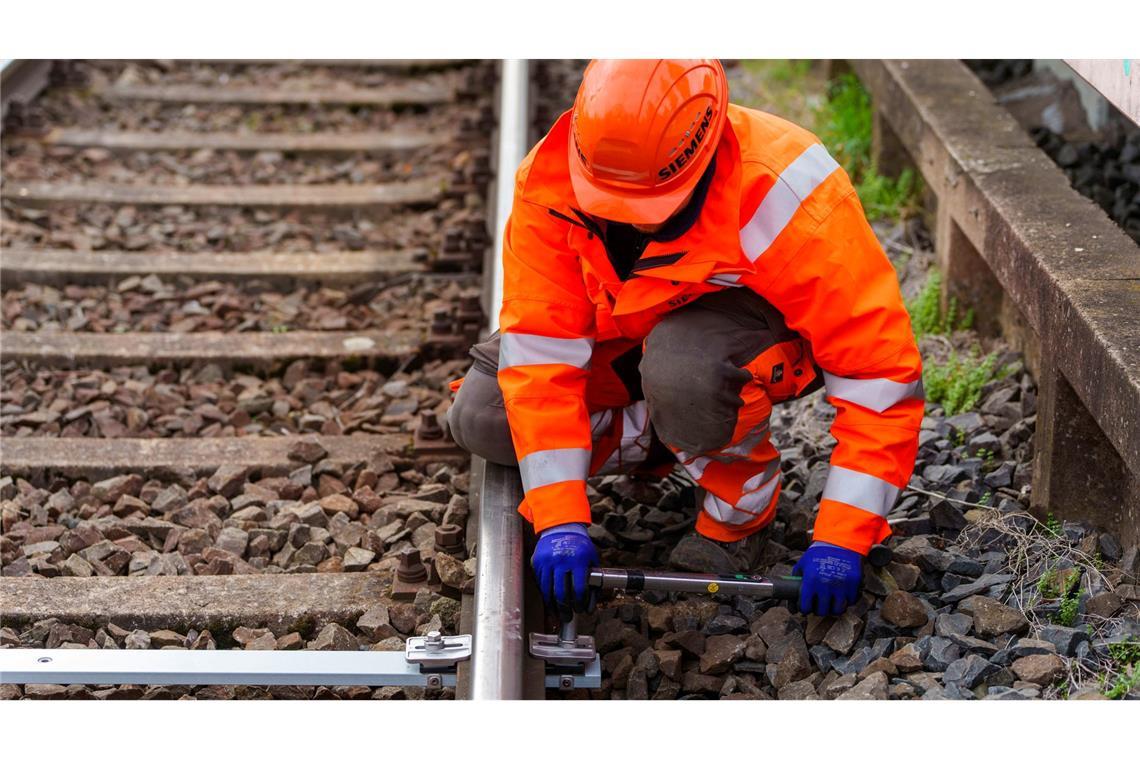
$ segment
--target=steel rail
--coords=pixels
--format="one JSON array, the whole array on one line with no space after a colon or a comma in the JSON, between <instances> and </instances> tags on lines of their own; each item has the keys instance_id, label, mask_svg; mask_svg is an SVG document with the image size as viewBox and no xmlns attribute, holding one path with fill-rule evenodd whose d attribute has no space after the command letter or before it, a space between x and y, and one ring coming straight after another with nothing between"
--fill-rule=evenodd
<instances>
[{"instance_id":1,"label":"steel rail","mask_svg":"<svg viewBox=\"0 0 1140 760\"><path fill-rule=\"evenodd\" d=\"M524 557L522 521L516 509L524 494L517 469L500 466L475 457L473 461L473 475L482 477L478 510L477 578L475 596L475 626L469 688L470 698L474 700L523 699L525 659L523 600ZM528 135L528 62L524 60L503 60L501 73L495 204L495 247L490 258L491 298L487 310L490 330L498 329L498 312L502 297L501 252L505 227L513 200L515 169L525 155Z\"/></svg>"},{"instance_id":2,"label":"steel rail","mask_svg":"<svg viewBox=\"0 0 1140 760\"><path fill-rule=\"evenodd\" d=\"M528 148L528 88L529 72L528 60L503 60L500 90L499 127L497 147L497 162L495 202L495 229L491 276L491 295L488 311L488 329L493 332L499 328L499 312L503 291L503 274L501 264L501 256L506 224L513 201L514 187L514 175L518 165L525 156Z\"/></svg>"},{"instance_id":3,"label":"steel rail","mask_svg":"<svg viewBox=\"0 0 1140 760\"><path fill-rule=\"evenodd\" d=\"M474 700L516 700L524 697L524 661L525 657L523 587L523 537L521 519L516 509L523 496L518 471L476 458L472 466L481 470L482 481L479 508L478 551L473 644L470 674L469 696Z\"/></svg>"}]
</instances>

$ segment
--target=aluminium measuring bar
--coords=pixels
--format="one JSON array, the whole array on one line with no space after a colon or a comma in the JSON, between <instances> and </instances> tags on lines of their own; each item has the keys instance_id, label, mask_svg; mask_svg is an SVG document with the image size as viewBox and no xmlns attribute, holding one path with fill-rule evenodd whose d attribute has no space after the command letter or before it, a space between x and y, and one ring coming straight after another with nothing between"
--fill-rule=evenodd
<instances>
[{"instance_id":1,"label":"aluminium measuring bar","mask_svg":"<svg viewBox=\"0 0 1140 760\"><path fill-rule=\"evenodd\" d=\"M471 635L445 636L433 630L425 636L409 637L403 651L282 651L216 650L14 649L0 650L0 683L196 685L220 684L271 685L455 686L455 665L471 656Z\"/></svg>"},{"instance_id":2,"label":"aluminium measuring bar","mask_svg":"<svg viewBox=\"0 0 1140 760\"><path fill-rule=\"evenodd\" d=\"M269 685L455 686L455 672L422 673L419 665L407 662L403 651L365 652L340 651L156 650L62 649L17 649L0 649L0 683L51 684L239 685Z\"/></svg>"}]
</instances>

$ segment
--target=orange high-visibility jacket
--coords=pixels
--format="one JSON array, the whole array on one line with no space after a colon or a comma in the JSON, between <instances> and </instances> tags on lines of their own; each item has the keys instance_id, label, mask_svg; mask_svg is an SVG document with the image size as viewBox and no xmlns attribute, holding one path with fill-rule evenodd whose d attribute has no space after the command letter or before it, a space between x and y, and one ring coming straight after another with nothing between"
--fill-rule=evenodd
<instances>
[{"instance_id":1,"label":"orange high-visibility jacket","mask_svg":"<svg viewBox=\"0 0 1140 760\"><path fill-rule=\"evenodd\" d=\"M622 282L613 270L602 243L575 206L567 165L568 111L521 163L503 251L504 293L500 322L502 335L499 378L526 494L519 511L539 530L566 523L592 521L584 487L591 456L590 406L587 402L592 356L613 355L605 345L640 342L665 314L707 293L727 287L750 287L782 312L788 325L806 338L824 375L827 398L838 410L831 431L836 441L813 537L863 553L890 534L885 518L913 470L923 406L921 362L894 271L867 222L849 178L811 133L775 116L733 105L716 154L715 174L697 221L679 240L649 243L639 262L653 262Z\"/></svg>"}]
</instances>

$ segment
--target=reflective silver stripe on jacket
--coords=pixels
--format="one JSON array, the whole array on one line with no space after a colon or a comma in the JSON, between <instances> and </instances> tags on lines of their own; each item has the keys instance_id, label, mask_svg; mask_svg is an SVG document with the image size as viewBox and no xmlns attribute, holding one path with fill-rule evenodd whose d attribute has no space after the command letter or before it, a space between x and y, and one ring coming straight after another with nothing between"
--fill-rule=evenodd
<instances>
[{"instance_id":1,"label":"reflective silver stripe on jacket","mask_svg":"<svg viewBox=\"0 0 1140 760\"><path fill-rule=\"evenodd\" d=\"M587 477L591 455L590 449L574 448L539 450L522 458L518 463L525 492L548 485L566 481L583 480Z\"/></svg>"},{"instance_id":2,"label":"reflective silver stripe on jacket","mask_svg":"<svg viewBox=\"0 0 1140 760\"><path fill-rule=\"evenodd\" d=\"M499 369L521 366L549 364L563 364L585 369L589 367L594 343L593 338L559 338L521 333L502 333L500 337Z\"/></svg>"},{"instance_id":3,"label":"reflective silver stripe on jacket","mask_svg":"<svg viewBox=\"0 0 1140 760\"><path fill-rule=\"evenodd\" d=\"M750 261L756 261L771 245L791 220L803 201L829 176L840 167L822 145L814 144L801 153L779 176L758 207L752 217L741 230L740 235L742 248Z\"/></svg>"},{"instance_id":4,"label":"reflective silver stripe on jacket","mask_svg":"<svg viewBox=\"0 0 1140 760\"><path fill-rule=\"evenodd\" d=\"M893 506L901 489L892 484L872 475L832 465L829 471L822 498L840 502L872 513L885 518Z\"/></svg>"},{"instance_id":5,"label":"reflective silver stripe on jacket","mask_svg":"<svg viewBox=\"0 0 1140 760\"><path fill-rule=\"evenodd\" d=\"M881 413L903 400L924 398L924 391L921 379L907 383L902 383L883 378L871 379L854 379L834 375L825 371L824 376L827 396L848 401L876 412Z\"/></svg>"}]
</instances>

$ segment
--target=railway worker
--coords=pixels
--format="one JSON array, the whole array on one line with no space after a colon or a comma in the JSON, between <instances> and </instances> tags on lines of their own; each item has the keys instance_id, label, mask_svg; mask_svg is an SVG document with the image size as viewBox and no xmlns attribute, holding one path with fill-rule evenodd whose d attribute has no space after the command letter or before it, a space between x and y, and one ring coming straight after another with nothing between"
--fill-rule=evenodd
<instances>
[{"instance_id":1,"label":"railway worker","mask_svg":"<svg viewBox=\"0 0 1140 760\"><path fill-rule=\"evenodd\" d=\"M781 484L780 455L768 436L771 406L822 389L838 413L830 430L836 441L810 544L795 568L803 580L800 608L822 615L840 613L857 598L864 554L890 533L885 517L912 473L923 407L920 358L893 269L869 226L849 178L811 132L775 116L729 103L725 71L717 60L596 60L586 68L575 102L520 164L502 256L504 275L501 333L472 349L474 360L448 414L455 441L491 461L520 467L525 494L520 511L538 533L532 564L547 603L583 604L589 567L598 564L585 481L589 475L626 471L664 475L678 461L699 486L696 533L681 540L711 542L745 569L758 557L758 533L772 521Z\"/></svg>"}]
</instances>

